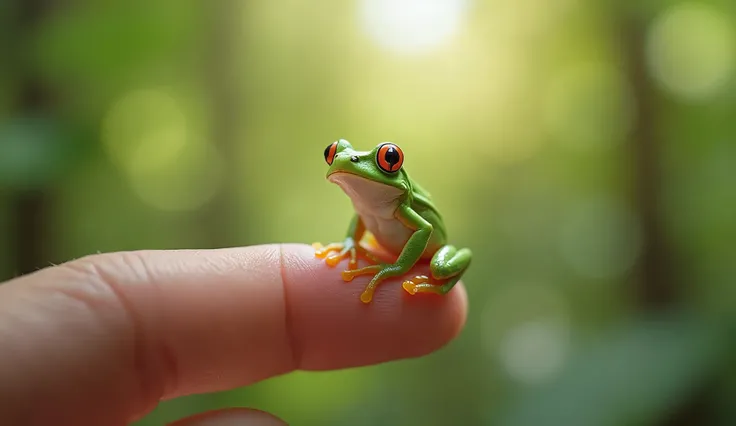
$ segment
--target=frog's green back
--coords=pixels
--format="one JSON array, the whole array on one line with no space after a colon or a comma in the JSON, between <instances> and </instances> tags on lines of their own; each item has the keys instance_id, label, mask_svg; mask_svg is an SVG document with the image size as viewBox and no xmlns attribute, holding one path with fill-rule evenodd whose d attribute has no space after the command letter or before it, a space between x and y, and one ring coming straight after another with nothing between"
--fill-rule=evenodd
<instances>
[{"instance_id":1,"label":"frog's green back","mask_svg":"<svg viewBox=\"0 0 736 426\"><path fill-rule=\"evenodd\" d=\"M446 242L446 232L442 216L435 206L432 199L431 194L414 180L410 179L407 173L406 178L410 183L412 195L412 208L427 221L433 225L434 229L431 243L443 246Z\"/></svg>"}]
</instances>

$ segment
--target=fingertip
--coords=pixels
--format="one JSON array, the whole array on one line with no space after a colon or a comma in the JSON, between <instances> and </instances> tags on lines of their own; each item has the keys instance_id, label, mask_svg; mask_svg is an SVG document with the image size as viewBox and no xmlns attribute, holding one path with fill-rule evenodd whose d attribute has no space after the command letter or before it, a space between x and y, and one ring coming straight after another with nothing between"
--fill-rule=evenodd
<instances>
[{"instance_id":1,"label":"fingertip","mask_svg":"<svg viewBox=\"0 0 736 426\"><path fill-rule=\"evenodd\" d=\"M452 337L457 337L461 332L467 322L468 310L469 308L468 303L468 295L467 290L461 279L455 286L453 290L455 299L453 305L456 310L457 326Z\"/></svg>"},{"instance_id":2,"label":"fingertip","mask_svg":"<svg viewBox=\"0 0 736 426\"><path fill-rule=\"evenodd\" d=\"M346 260L333 268L314 256L313 248L306 245L290 244L282 246L284 287L287 297L288 322L299 367L308 370L318 370L375 364L392 360L422 356L440 349L456 337L464 326L467 315L467 293L462 283L458 283L449 293L443 296L428 294L409 295L402 287L402 281L411 275L428 273L427 265L419 266L405 276L388 279L378 287L372 301L366 305L359 298L371 277L357 277L351 282L342 281L341 272L347 265Z\"/></svg>"}]
</instances>

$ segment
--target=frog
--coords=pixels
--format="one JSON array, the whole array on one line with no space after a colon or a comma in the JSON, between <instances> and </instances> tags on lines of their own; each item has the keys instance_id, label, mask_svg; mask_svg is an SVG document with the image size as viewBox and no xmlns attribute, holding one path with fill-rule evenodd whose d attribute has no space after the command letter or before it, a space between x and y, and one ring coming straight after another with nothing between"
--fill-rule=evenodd
<instances>
[{"instance_id":1,"label":"frog","mask_svg":"<svg viewBox=\"0 0 736 426\"><path fill-rule=\"evenodd\" d=\"M409 294L431 293L444 296L455 286L470 265L472 254L470 248L458 248L448 243L448 236L443 217L436 206L429 192L412 179L404 168L404 152L395 142L381 142L369 151L357 151L346 139L338 139L327 146L324 151L324 158L328 166L326 179L340 187L351 200L354 211L344 240L323 245L317 242L312 245L316 257L322 259L330 267L334 267L344 260L348 259L348 265L341 275L344 282L351 282L356 276L373 275L360 296L360 300L367 305L372 302L377 287L387 279L407 275L418 262L429 262L429 275L418 275L402 282L402 288ZM381 257L379 252L388 253L393 261L388 261L386 256ZM359 259L366 261L368 266L359 267Z\"/></svg>"}]
</instances>

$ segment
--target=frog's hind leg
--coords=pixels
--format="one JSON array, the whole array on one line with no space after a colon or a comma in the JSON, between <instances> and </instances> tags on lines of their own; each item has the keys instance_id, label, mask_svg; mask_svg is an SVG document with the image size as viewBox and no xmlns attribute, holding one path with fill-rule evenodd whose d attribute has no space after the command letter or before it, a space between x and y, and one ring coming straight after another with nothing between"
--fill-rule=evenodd
<instances>
[{"instance_id":1,"label":"frog's hind leg","mask_svg":"<svg viewBox=\"0 0 736 426\"><path fill-rule=\"evenodd\" d=\"M472 254L470 250L466 248L458 249L450 245L446 245L436 252L430 263L431 277L425 276L417 276L410 280L404 282L403 287L408 293L413 295L419 293L433 293L443 295L450 291L459 280L469 265L471 260Z\"/></svg>"}]
</instances>

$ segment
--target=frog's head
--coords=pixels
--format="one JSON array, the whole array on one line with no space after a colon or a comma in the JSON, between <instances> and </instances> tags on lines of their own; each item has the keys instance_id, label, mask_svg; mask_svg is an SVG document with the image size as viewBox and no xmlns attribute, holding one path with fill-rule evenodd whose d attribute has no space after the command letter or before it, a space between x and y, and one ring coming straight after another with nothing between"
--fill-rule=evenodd
<instances>
[{"instance_id":1,"label":"frog's head","mask_svg":"<svg viewBox=\"0 0 736 426\"><path fill-rule=\"evenodd\" d=\"M354 175L368 180L387 185L406 191L409 187L406 175L402 168L404 157L402 150L396 145L390 142L382 142L370 151L356 151L347 140L341 139L329 145L324 152L325 160L329 166L327 174L328 180L334 182L346 174Z\"/></svg>"}]
</instances>

